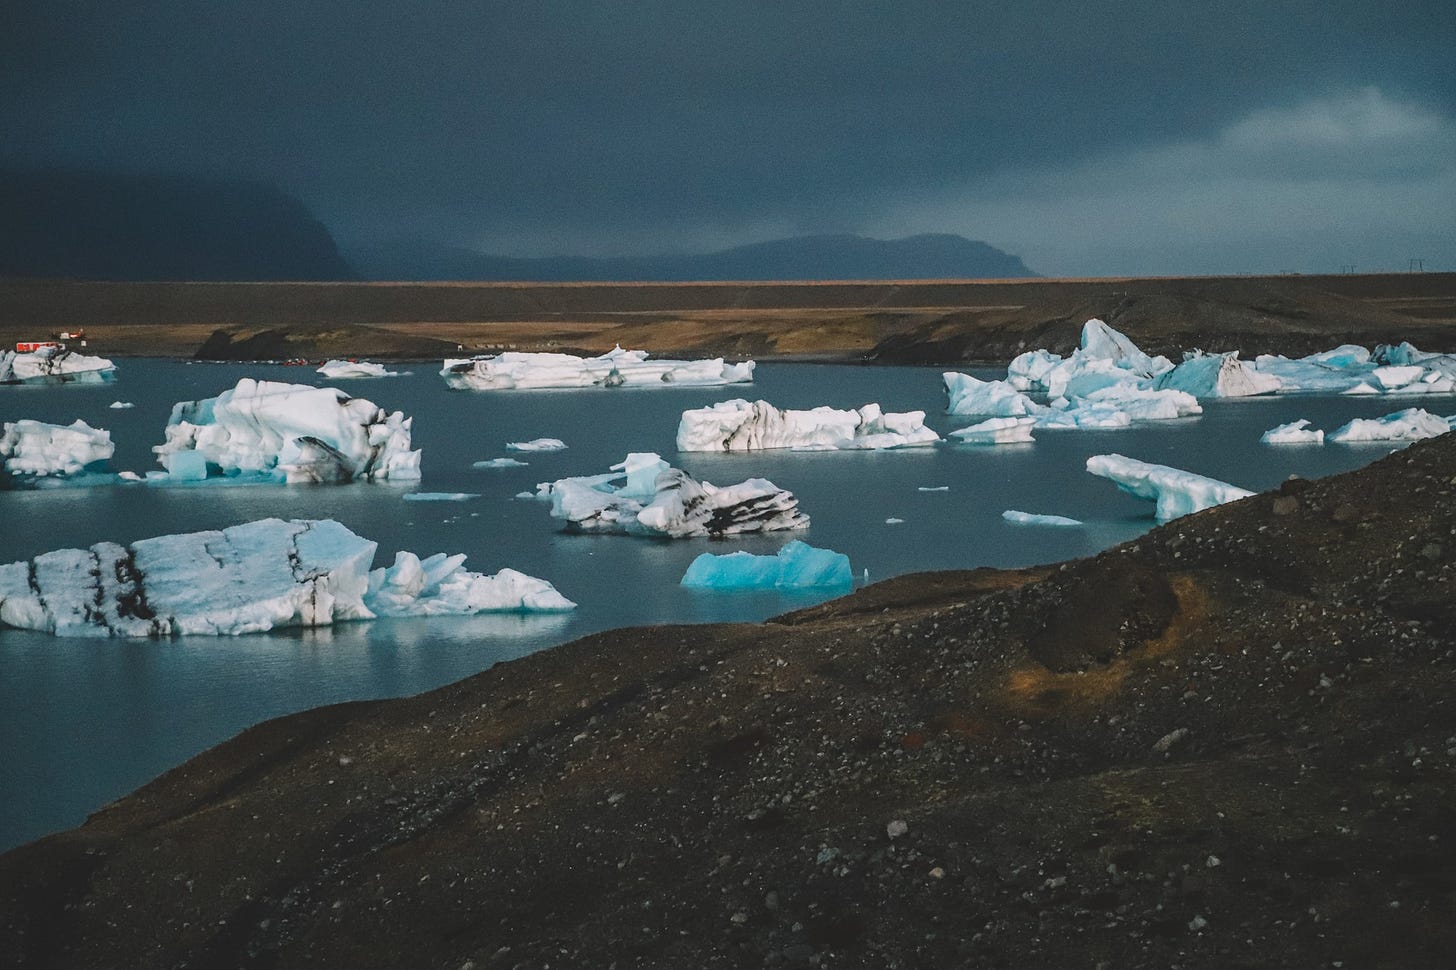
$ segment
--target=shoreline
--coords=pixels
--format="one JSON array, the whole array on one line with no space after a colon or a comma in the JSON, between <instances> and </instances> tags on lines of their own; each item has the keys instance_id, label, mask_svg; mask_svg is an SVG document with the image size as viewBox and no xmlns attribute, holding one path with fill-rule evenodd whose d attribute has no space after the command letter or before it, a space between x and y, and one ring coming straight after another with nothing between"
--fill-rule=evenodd
<instances>
[{"instance_id":1,"label":"shoreline","mask_svg":"<svg viewBox=\"0 0 1456 970\"><path fill-rule=\"evenodd\" d=\"M0 280L0 346L82 326L89 332L89 353L243 360L347 357L418 361L512 350L601 354L617 345L668 357L711 357L948 365L1007 360L1027 348L1069 353L1086 318L1100 317L1151 353L1174 354L1193 349L1300 356L1347 342L1367 345L1407 340L1427 350L1456 351L1456 272L1346 276L1187 277L1068 280L642 284L352 283L125 283Z\"/></svg>"}]
</instances>

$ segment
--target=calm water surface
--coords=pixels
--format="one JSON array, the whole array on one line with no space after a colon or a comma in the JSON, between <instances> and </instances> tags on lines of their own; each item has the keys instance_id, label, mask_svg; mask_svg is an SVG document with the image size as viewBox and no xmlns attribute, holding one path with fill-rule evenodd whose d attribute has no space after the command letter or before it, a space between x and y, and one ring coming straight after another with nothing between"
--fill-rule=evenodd
<instances>
[{"instance_id":1,"label":"calm water surface","mask_svg":"<svg viewBox=\"0 0 1456 970\"><path fill-rule=\"evenodd\" d=\"M0 629L0 849L79 823L86 814L179 762L263 719L331 702L416 693L583 634L626 625L760 619L819 600L818 596L684 590L677 583L690 561L703 551L770 553L796 535L662 542L621 537L564 535L544 504L513 497L541 481L602 472L630 451L656 451L697 477L722 485L761 476L795 492L814 523L804 540L848 554L855 573L876 580L918 570L1035 564L1091 554L1151 528L1151 506L1084 472L1085 458L1106 451L1189 469L1256 490L1273 487L1291 474L1313 477L1351 469L1388 453L1390 445L1265 447L1257 439L1269 427L1304 416L1328 431L1352 417L1374 417L1415 403L1441 415L1456 412L1456 399L1376 400L1360 397L1288 397L1206 403L1202 417L1115 431L1040 432L1036 444L983 448L952 446L883 453L768 452L743 455L675 455L673 441L681 410L736 397L763 398L780 407L883 405L886 411L923 410L941 434L971 421L946 416L939 369L760 363L755 384L728 388L498 392L451 392L427 363L403 377L337 383L352 393L413 416L415 445L424 449L423 481L417 485L130 487L0 492L0 563L27 558L52 549L222 527L266 516L334 518L379 544L380 566L397 551L467 553L470 567L490 573L507 566L550 580L580 607L568 616L488 616L385 621L235 638L188 637L159 642L73 640ZM85 421L113 431L115 469L149 470L173 401L216 395L244 376L321 384L311 369L123 359L114 385L0 388L0 420ZM561 437L568 451L519 457L525 468L476 470L471 462L508 455L507 441ZM1071 516L1087 523L1076 529L1014 527L999 517L1008 508ZM411 490L481 493L465 503L405 502Z\"/></svg>"}]
</instances>

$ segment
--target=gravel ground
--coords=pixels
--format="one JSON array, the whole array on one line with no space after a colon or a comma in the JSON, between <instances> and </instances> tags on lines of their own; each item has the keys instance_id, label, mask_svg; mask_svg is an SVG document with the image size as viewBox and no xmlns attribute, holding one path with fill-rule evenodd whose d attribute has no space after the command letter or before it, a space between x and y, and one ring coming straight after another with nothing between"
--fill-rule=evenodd
<instances>
[{"instance_id":1,"label":"gravel ground","mask_svg":"<svg viewBox=\"0 0 1456 970\"><path fill-rule=\"evenodd\" d=\"M1090 559L1031 570L925 574L900 578L765 624L621 629L555 648L416 698L328 707L257 726L98 813L85 826L0 855L0 965L36 967L960 967L1448 967L1456 947L1456 434L1411 446L1357 473L1283 488L1177 521Z\"/></svg>"}]
</instances>

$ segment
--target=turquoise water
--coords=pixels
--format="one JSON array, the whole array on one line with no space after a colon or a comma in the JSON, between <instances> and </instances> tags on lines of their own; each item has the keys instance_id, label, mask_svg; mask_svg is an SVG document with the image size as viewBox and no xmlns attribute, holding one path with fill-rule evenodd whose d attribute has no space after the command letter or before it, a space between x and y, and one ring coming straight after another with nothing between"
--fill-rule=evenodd
<instances>
[{"instance_id":1,"label":"turquoise water","mask_svg":"<svg viewBox=\"0 0 1456 970\"><path fill-rule=\"evenodd\" d=\"M424 449L423 481L416 485L131 487L0 492L0 563L27 558L48 550L226 526L266 516L334 518L379 544L381 565L397 551L467 553L472 569L490 572L508 566L551 581L580 608L568 617L489 616L388 621L234 638L189 637L159 642L70 640L0 629L0 849L79 823L87 813L200 751L261 720L323 703L416 693L583 634L625 625L759 619L817 601L817 595L711 592L677 585L688 564L702 551L770 553L795 537L848 555L855 574L875 580L918 570L1035 564L1087 555L1152 528L1151 508L1082 470L1087 456L1112 451L1217 477L1255 490L1272 487L1291 474L1313 477L1357 467L1390 451L1390 445L1270 447L1257 441L1264 429L1304 416L1328 431L1352 417L1372 417L1416 403L1442 415L1456 412L1456 399L1272 398L1206 403L1203 417L1118 431L1040 432L1036 444L988 448L954 446L891 452L675 455L673 443L680 411L733 397L763 398L780 407L855 407L874 400L888 411L923 410L940 433L971 422L946 416L939 369L760 364L756 384L736 387L471 393L447 390L434 365L418 364L407 377L337 383L351 393L413 416L415 445ZM721 485L761 476L795 492L814 523L808 533L674 542L563 534L543 503L513 498L539 481L602 472L630 451L656 451L694 475ZM34 419L109 428L117 445L114 468L149 471L173 401L215 395L244 376L321 384L311 369L123 359L113 385L0 388L0 420ZM506 441L561 437L568 451L518 455L527 468L472 469L471 462L508 455ZM1085 528L1018 528L1000 520L1007 508L1082 518ZM481 493L467 502L405 502L410 490ZM108 409L115 400L134 402L132 409Z\"/></svg>"}]
</instances>

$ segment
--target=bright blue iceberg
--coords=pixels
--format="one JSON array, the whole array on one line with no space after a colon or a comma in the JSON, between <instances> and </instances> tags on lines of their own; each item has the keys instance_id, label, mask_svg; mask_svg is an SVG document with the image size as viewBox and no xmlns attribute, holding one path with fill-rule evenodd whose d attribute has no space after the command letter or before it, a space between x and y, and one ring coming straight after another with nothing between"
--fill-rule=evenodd
<instances>
[{"instance_id":1,"label":"bright blue iceberg","mask_svg":"<svg viewBox=\"0 0 1456 970\"><path fill-rule=\"evenodd\" d=\"M723 555L704 553L692 562L681 580L682 586L717 589L786 589L850 587L853 583L849 559L846 555L812 547L798 539L783 546L775 556L756 555L741 551Z\"/></svg>"}]
</instances>

